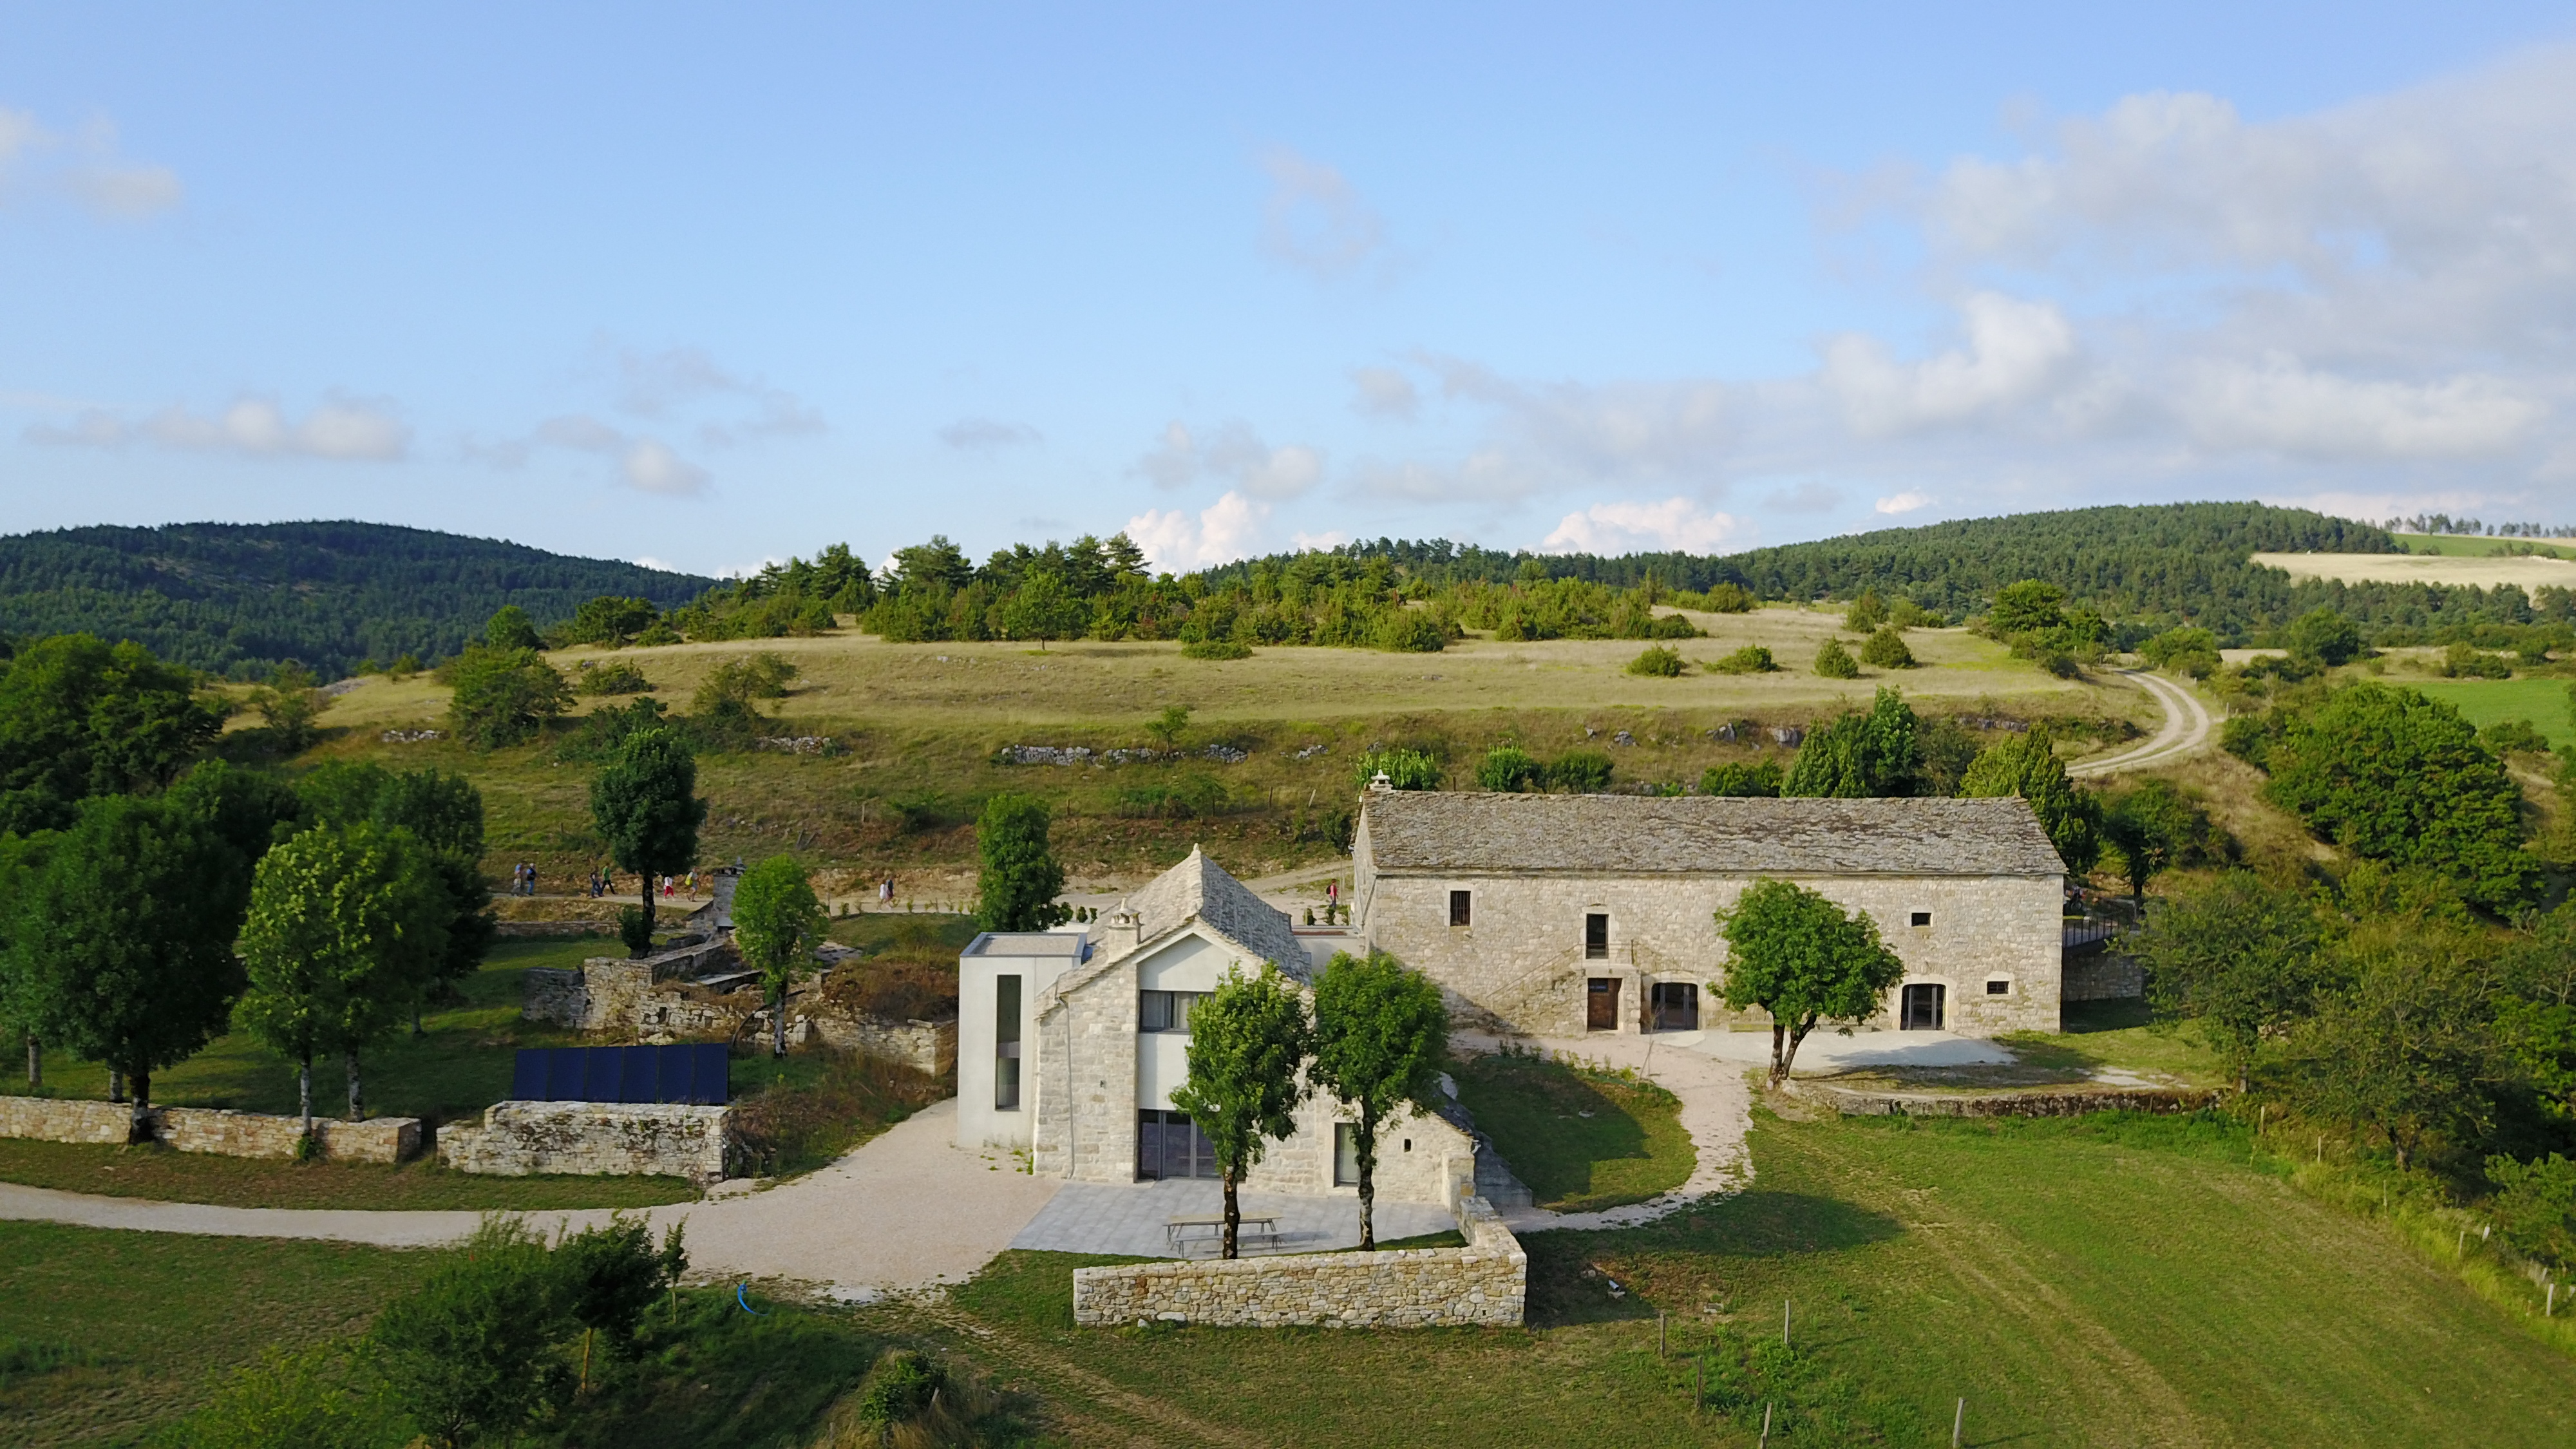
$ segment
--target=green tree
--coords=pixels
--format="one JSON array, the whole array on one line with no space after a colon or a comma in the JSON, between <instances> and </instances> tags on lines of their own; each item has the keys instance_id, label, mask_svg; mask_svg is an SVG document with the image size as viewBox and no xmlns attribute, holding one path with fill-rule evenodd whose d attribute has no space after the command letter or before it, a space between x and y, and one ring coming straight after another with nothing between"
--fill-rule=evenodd
<instances>
[{"instance_id":1,"label":"green tree","mask_svg":"<svg viewBox=\"0 0 2576 1449\"><path fill-rule=\"evenodd\" d=\"M2316 1016L2302 1027L2292 1091L2310 1114L2377 1134L2391 1146L2401 1171L2436 1145L2471 1150L2494 1126L2499 1097L2518 1080L2517 1066L2497 1024L2480 945L2467 928L2418 918L2373 920L2351 934L2338 948L2345 984L2323 996Z\"/></svg>"},{"instance_id":2,"label":"green tree","mask_svg":"<svg viewBox=\"0 0 2576 1449\"><path fill-rule=\"evenodd\" d=\"M2221 662L2218 637L2208 629L2183 625L2166 631L2140 644L2138 652L2142 661L2151 668L2183 673L2195 678L2206 678L2217 670Z\"/></svg>"},{"instance_id":3,"label":"green tree","mask_svg":"<svg viewBox=\"0 0 2576 1449\"><path fill-rule=\"evenodd\" d=\"M1813 662L1813 671L1821 677L1836 679L1851 679L1859 677L1860 671L1858 663L1838 638L1827 638L1819 648Z\"/></svg>"},{"instance_id":4,"label":"green tree","mask_svg":"<svg viewBox=\"0 0 2576 1449\"><path fill-rule=\"evenodd\" d=\"M2236 1079L2240 1092L2249 1085L2253 1062L2264 1044L2278 1039L2313 1011L2326 974L2314 912L2297 893L2269 886L2248 871L2236 870L2163 903L2129 945L2146 969L2147 998L2158 1020L2191 1023Z\"/></svg>"},{"instance_id":5,"label":"green tree","mask_svg":"<svg viewBox=\"0 0 2576 1449\"><path fill-rule=\"evenodd\" d=\"M87 634L49 636L21 646L0 675L0 834L69 828L79 802L94 795L154 791L175 778L215 736L222 722L217 711L197 698L188 673L163 664L138 644L109 645Z\"/></svg>"},{"instance_id":6,"label":"green tree","mask_svg":"<svg viewBox=\"0 0 2576 1449\"><path fill-rule=\"evenodd\" d=\"M649 1307L673 1284L686 1256L679 1249L681 1225L673 1224L660 1251L655 1248L646 1219L613 1212L610 1222L561 1237L552 1251L550 1266L567 1316L583 1335L578 1392L587 1392L594 1339L604 1334L612 1354L631 1358L637 1351L636 1334Z\"/></svg>"},{"instance_id":7,"label":"green tree","mask_svg":"<svg viewBox=\"0 0 2576 1449\"><path fill-rule=\"evenodd\" d=\"M1064 873L1050 851L1051 810L1043 801L1006 791L989 798L978 822L979 880L979 923L990 931L1043 931L1068 920L1071 911L1058 900L1064 888Z\"/></svg>"},{"instance_id":8,"label":"green tree","mask_svg":"<svg viewBox=\"0 0 2576 1449\"><path fill-rule=\"evenodd\" d=\"M1717 921L1730 949L1724 981L1709 988L1733 1008L1760 1007L1773 1018L1770 1081L1775 1087L1789 1077L1799 1045L1821 1021L1859 1022L1879 1013L1885 993L1905 976L1903 962L1884 945L1874 920L1865 912L1848 913L1822 894L1786 881L1763 879L1746 888L1732 908L1717 912Z\"/></svg>"},{"instance_id":9,"label":"green tree","mask_svg":"<svg viewBox=\"0 0 2576 1449\"><path fill-rule=\"evenodd\" d=\"M1447 1049L1448 1017L1439 986L1382 952L1372 951L1362 958L1337 952L1315 983L1311 1081L1349 1106L1358 1118L1351 1126L1358 1171L1361 1251L1374 1247L1373 1212L1377 1141L1381 1127L1408 1103L1429 1108Z\"/></svg>"},{"instance_id":10,"label":"green tree","mask_svg":"<svg viewBox=\"0 0 2576 1449\"><path fill-rule=\"evenodd\" d=\"M1776 763L1765 760L1751 763L1730 762L1711 767L1702 774L1698 792L1704 796L1731 797L1775 797L1781 794L1782 773Z\"/></svg>"},{"instance_id":11,"label":"green tree","mask_svg":"<svg viewBox=\"0 0 2576 1449\"><path fill-rule=\"evenodd\" d=\"M2034 579L2026 579L2007 586L1999 591L1987 618L1987 630L2000 637L2051 630L2064 623L2065 590L2056 584Z\"/></svg>"},{"instance_id":12,"label":"green tree","mask_svg":"<svg viewBox=\"0 0 2576 1449\"><path fill-rule=\"evenodd\" d=\"M484 750L516 744L536 736L545 720L560 714L572 701L572 691L560 673L544 661L535 649L495 650L473 646L442 670L451 686L450 726L460 738Z\"/></svg>"},{"instance_id":13,"label":"green tree","mask_svg":"<svg viewBox=\"0 0 2576 1449\"><path fill-rule=\"evenodd\" d=\"M1918 718L1896 689L1880 687L1868 712L1849 711L1807 734L1779 792L1794 797L1861 798L1917 794L1921 761Z\"/></svg>"},{"instance_id":14,"label":"green tree","mask_svg":"<svg viewBox=\"0 0 2576 1449\"><path fill-rule=\"evenodd\" d=\"M1866 639L1860 652L1861 661L1875 667L1894 669L1916 668L1918 662L1898 629L1891 624L1881 626Z\"/></svg>"},{"instance_id":15,"label":"green tree","mask_svg":"<svg viewBox=\"0 0 2576 1449\"><path fill-rule=\"evenodd\" d=\"M2491 1209L2506 1241L2519 1252L2564 1270L2576 1264L2576 1162L2552 1151L2544 1160L2521 1162L2510 1156L2489 1156L2485 1176L2497 1192Z\"/></svg>"},{"instance_id":16,"label":"green tree","mask_svg":"<svg viewBox=\"0 0 2576 1449\"><path fill-rule=\"evenodd\" d=\"M256 1363L236 1371L218 1385L209 1401L186 1419L174 1441L193 1449L377 1449L402 1438L381 1388L369 1382L374 1377L351 1363L344 1347L329 1345L292 1352L270 1345Z\"/></svg>"},{"instance_id":17,"label":"green tree","mask_svg":"<svg viewBox=\"0 0 2576 1449\"><path fill-rule=\"evenodd\" d=\"M301 777L295 788L314 821L345 829L367 822L408 832L428 852L428 865L448 899L447 944L431 989L453 993L456 984L473 976L497 935L489 885L482 873L486 812L478 789L466 777L429 769L396 773L372 762L330 761ZM422 1034L416 1003L412 1034Z\"/></svg>"},{"instance_id":18,"label":"green tree","mask_svg":"<svg viewBox=\"0 0 2576 1449\"><path fill-rule=\"evenodd\" d=\"M2072 875L2089 874L2100 856L2100 804L2092 794L2075 786L2056 754L2048 731L2042 726L1992 745L1980 754L1960 782L1960 795L1973 798L2021 797L2028 802Z\"/></svg>"},{"instance_id":19,"label":"green tree","mask_svg":"<svg viewBox=\"0 0 2576 1449\"><path fill-rule=\"evenodd\" d=\"M124 1075L132 1102L131 1141L150 1140L150 1075L195 1054L223 1029L243 973L231 949L242 906L238 888L246 873L239 849L217 832L206 810L183 797L98 796L79 804L72 827L41 849L42 866L22 876L24 894L11 911L7 995L32 1035Z\"/></svg>"},{"instance_id":20,"label":"green tree","mask_svg":"<svg viewBox=\"0 0 2576 1449\"><path fill-rule=\"evenodd\" d=\"M592 598L579 606L572 620L557 629L558 639L567 644L600 644L613 648L625 645L652 629L660 619L660 612L650 601L642 598L604 595Z\"/></svg>"},{"instance_id":21,"label":"green tree","mask_svg":"<svg viewBox=\"0 0 2576 1449\"><path fill-rule=\"evenodd\" d=\"M1666 646L1649 646L1625 666L1625 673L1653 677L1678 677L1685 671L1682 657L1678 651Z\"/></svg>"},{"instance_id":22,"label":"green tree","mask_svg":"<svg viewBox=\"0 0 2576 1449\"><path fill-rule=\"evenodd\" d=\"M1888 616L1886 606L1874 588L1867 588L1846 608L1845 627L1853 632L1865 635L1871 634L1887 622Z\"/></svg>"},{"instance_id":23,"label":"green tree","mask_svg":"<svg viewBox=\"0 0 2576 1449\"><path fill-rule=\"evenodd\" d=\"M1048 641L1080 637L1088 626L1091 610L1086 601L1069 589L1060 574L1049 569L1031 569L1003 606L1003 628L1013 639L1037 639L1043 652Z\"/></svg>"},{"instance_id":24,"label":"green tree","mask_svg":"<svg viewBox=\"0 0 2576 1449\"><path fill-rule=\"evenodd\" d=\"M2099 835L2119 856L2119 868L2132 887L2133 899L2143 906L2147 884L2172 866L2215 858L2216 829L2204 809L2171 780L2150 777L2111 797L2101 810Z\"/></svg>"},{"instance_id":25,"label":"green tree","mask_svg":"<svg viewBox=\"0 0 2576 1449\"><path fill-rule=\"evenodd\" d=\"M1479 786L1490 793L1525 793L1543 787L1544 769L1537 759L1516 745L1502 745L1486 752L1479 764L1477 776Z\"/></svg>"},{"instance_id":26,"label":"green tree","mask_svg":"<svg viewBox=\"0 0 2576 1449\"><path fill-rule=\"evenodd\" d=\"M1595 794L1607 792L1613 776L1613 762L1607 754L1598 750L1576 748L1563 752L1548 763L1545 773L1546 786L1549 790L1573 794Z\"/></svg>"},{"instance_id":27,"label":"green tree","mask_svg":"<svg viewBox=\"0 0 2576 1449\"><path fill-rule=\"evenodd\" d=\"M2435 869L2459 879L2472 902L2505 913L2529 902L2539 887L2538 863L2522 845L2521 790L2454 707L2412 691L2364 681L2338 690L2311 712L2289 718L2263 757L2272 777L2263 790L2268 799L2297 815L2315 834L2365 858Z\"/></svg>"},{"instance_id":28,"label":"green tree","mask_svg":"<svg viewBox=\"0 0 2576 1449\"><path fill-rule=\"evenodd\" d=\"M318 716L328 704L311 672L292 660L276 668L269 683L253 691L251 701L274 733L281 752L292 756L311 746L316 736Z\"/></svg>"},{"instance_id":29,"label":"green tree","mask_svg":"<svg viewBox=\"0 0 2576 1449\"><path fill-rule=\"evenodd\" d=\"M1189 1115L1208 1139L1219 1170L1223 1200L1222 1257L1238 1257L1239 1183L1262 1156L1266 1140L1286 1140L1296 1129L1294 1112L1306 1093L1301 1071L1309 1056L1312 1030L1303 1000L1274 964L1265 963L1258 976L1246 977L1236 967L1191 1010L1186 1082L1170 1094L1175 1108Z\"/></svg>"},{"instance_id":30,"label":"green tree","mask_svg":"<svg viewBox=\"0 0 2576 1449\"><path fill-rule=\"evenodd\" d=\"M529 613L519 605L509 604L496 611L487 622L484 633L484 642L488 648L498 651L535 650L543 647L542 638Z\"/></svg>"},{"instance_id":31,"label":"green tree","mask_svg":"<svg viewBox=\"0 0 2576 1449\"><path fill-rule=\"evenodd\" d=\"M1438 790L1442 782L1443 770L1438 757L1426 750L1402 747L1366 750L1355 763L1354 772L1359 788L1366 790L1378 773L1387 774L1392 788L1399 790Z\"/></svg>"},{"instance_id":32,"label":"green tree","mask_svg":"<svg viewBox=\"0 0 2576 1449\"><path fill-rule=\"evenodd\" d=\"M514 1440L556 1381L557 1366L547 1351L570 1331L554 1266L542 1241L516 1219L489 1216L466 1245L444 1252L418 1288L388 1305L369 1333L375 1363L396 1399L433 1443L447 1449Z\"/></svg>"},{"instance_id":33,"label":"green tree","mask_svg":"<svg viewBox=\"0 0 2576 1449\"><path fill-rule=\"evenodd\" d=\"M1187 730L1193 712L1188 705L1175 703L1166 707L1145 725L1146 731L1155 738L1165 751L1177 750L1180 740Z\"/></svg>"},{"instance_id":34,"label":"green tree","mask_svg":"<svg viewBox=\"0 0 2576 1449\"><path fill-rule=\"evenodd\" d=\"M239 1027L298 1066L299 1110L310 1133L312 1060L335 1049L343 1055L350 1120L364 1115L359 1054L403 1023L419 995L436 980L445 955L449 902L424 848L406 832L363 823L345 830L316 825L269 851L258 866L240 939L250 985L233 1016Z\"/></svg>"},{"instance_id":35,"label":"green tree","mask_svg":"<svg viewBox=\"0 0 2576 1449\"><path fill-rule=\"evenodd\" d=\"M2294 657L2313 660L2328 666L2342 665L2359 656L2364 648L2359 627L2330 606L2320 606L2295 619L2284 632L2283 641Z\"/></svg>"},{"instance_id":36,"label":"green tree","mask_svg":"<svg viewBox=\"0 0 2576 1449\"><path fill-rule=\"evenodd\" d=\"M1764 646L1747 644L1708 664L1712 671L1733 674L1778 672L1779 667L1771 650Z\"/></svg>"},{"instance_id":37,"label":"green tree","mask_svg":"<svg viewBox=\"0 0 2576 1449\"><path fill-rule=\"evenodd\" d=\"M696 764L687 742L673 728L649 727L628 734L591 784L590 803L595 828L608 845L615 865L641 876L640 905L648 936L654 921L656 876L689 870L698 853L698 832L707 812L707 802L695 796Z\"/></svg>"},{"instance_id":38,"label":"green tree","mask_svg":"<svg viewBox=\"0 0 2576 1449\"><path fill-rule=\"evenodd\" d=\"M795 974L812 963L815 949L823 939L827 918L813 890L807 872L792 857L782 853L749 869L736 884L732 906L736 944L746 964L759 974L772 1006L773 1057L786 1056L787 994Z\"/></svg>"}]
</instances>

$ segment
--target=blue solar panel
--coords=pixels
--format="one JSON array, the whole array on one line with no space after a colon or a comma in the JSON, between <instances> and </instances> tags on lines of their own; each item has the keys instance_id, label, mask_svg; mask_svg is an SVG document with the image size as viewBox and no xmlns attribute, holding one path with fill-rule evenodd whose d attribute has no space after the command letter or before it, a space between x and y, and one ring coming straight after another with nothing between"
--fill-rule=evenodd
<instances>
[{"instance_id":1,"label":"blue solar panel","mask_svg":"<svg viewBox=\"0 0 2576 1449\"><path fill-rule=\"evenodd\" d=\"M722 1105L729 1101L729 1051L722 1043L670 1045L520 1049L515 1056L512 1095L513 1100Z\"/></svg>"}]
</instances>

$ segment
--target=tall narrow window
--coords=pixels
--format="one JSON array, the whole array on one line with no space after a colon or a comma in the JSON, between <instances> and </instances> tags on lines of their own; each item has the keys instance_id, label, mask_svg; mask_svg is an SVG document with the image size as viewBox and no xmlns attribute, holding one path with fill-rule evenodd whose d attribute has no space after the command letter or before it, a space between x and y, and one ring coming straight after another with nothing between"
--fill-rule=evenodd
<instances>
[{"instance_id":1,"label":"tall narrow window","mask_svg":"<svg viewBox=\"0 0 2576 1449\"><path fill-rule=\"evenodd\" d=\"M1607 959L1609 955L1609 918L1606 913L1590 913L1585 916L1584 937L1584 954L1587 959Z\"/></svg>"},{"instance_id":2,"label":"tall narrow window","mask_svg":"<svg viewBox=\"0 0 2576 1449\"><path fill-rule=\"evenodd\" d=\"M995 1034L996 1048L994 1105L997 1110L1017 1110L1020 1105L1021 1081L1021 1053L1022 977L1016 973L995 977Z\"/></svg>"},{"instance_id":3,"label":"tall narrow window","mask_svg":"<svg viewBox=\"0 0 2576 1449\"><path fill-rule=\"evenodd\" d=\"M1359 1171L1356 1129L1353 1123L1336 1123L1334 1127L1334 1185L1339 1186L1356 1186L1359 1180Z\"/></svg>"},{"instance_id":4,"label":"tall narrow window","mask_svg":"<svg viewBox=\"0 0 2576 1449\"><path fill-rule=\"evenodd\" d=\"M1449 895L1449 923L1452 928L1469 927L1472 923L1472 896L1469 890L1450 890Z\"/></svg>"}]
</instances>

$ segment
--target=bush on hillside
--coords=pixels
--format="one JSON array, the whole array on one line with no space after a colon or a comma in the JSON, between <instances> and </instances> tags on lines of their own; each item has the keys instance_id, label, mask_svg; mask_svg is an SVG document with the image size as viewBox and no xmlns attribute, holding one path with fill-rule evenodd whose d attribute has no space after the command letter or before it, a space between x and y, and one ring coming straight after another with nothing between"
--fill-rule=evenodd
<instances>
[{"instance_id":1,"label":"bush on hillside","mask_svg":"<svg viewBox=\"0 0 2576 1449\"><path fill-rule=\"evenodd\" d=\"M642 694L654 688L641 670L630 661L616 660L581 672L579 687L581 693L594 696Z\"/></svg>"},{"instance_id":2,"label":"bush on hillside","mask_svg":"<svg viewBox=\"0 0 2576 1449\"><path fill-rule=\"evenodd\" d=\"M1477 773L1478 784L1484 790L1497 793L1524 793L1544 787L1545 771L1540 762L1518 746L1502 745L1488 751L1480 762Z\"/></svg>"},{"instance_id":3,"label":"bush on hillside","mask_svg":"<svg viewBox=\"0 0 2576 1449\"><path fill-rule=\"evenodd\" d=\"M1753 763L1731 762L1711 767L1704 772L1698 787L1698 793L1704 796L1731 797L1776 797L1781 793L1782 773L1777 764L1767 760Z\"/></svg>"},{"instance_id":4,"label":"bush on hillside","mask_svg":"<svg viewBox=\"0 0 2576 1449\"><path fill-rule=\"evenodd\" d=\"M1225 661L1250 657L1253 651L1250 645L1232 637L1197 639L1184 644L1180 652L1184 657L1197 660Z\"/></svg>"},{"instance_id":5,"label":"bush on hillside","mask_svg":"<svg viewBox=\"0 0 2576 1449\"><path fill-rule=\"evenodd\" d=\"M1650 646L1629 662L1623 672L1642 676L1671 678L1680 676L1684 672L1683 659L1677 650L1663 646Z\"/></svg>"},{"instance_id":6,"label":"bush on hillside","mask_svg":"<svg viewBox=\"0 0 2576 1449\"><path fill-rule=\"evenodd\" d=\"M2501 655L2482 651L2468 641L2452 644L2445 653L2439 671L2444 677L2502 679L2510 678L2513 674L2512 662Z\"/></svg>"},{"instance_id":7,"label":"bush on hillside","mask_svg":"<svg viewBox=\"0 0 2576 1449\"><path fill-rule=\"evenodd\" d=\"M1878 627L1864 643L1860 655L1861 661L1879 668L1904 669L1916 667L1917 661L1898 629L1889 624Z\"/></svg>"},{"instance_id":8,"label":"bush on hillside","mask_svg":"<svg viewBox=\"0 0 2576 1449\"><path fill-rule=\"evenodd\" d=\"M1546 773L1548 789L1575 794L1597 794L1607 790L1613 777L1613 763L1608 755L1596 750L1576 749L1565 752L1549 763Z\"/></svg>"},{"instance_id":9,"label":"bush on hillside","mask_svg":"<svg viewBox=\"0 0 2576 1449\"><path fill-rule=\"evenodd\" d=\"M1819 649L1814 660L1814 672L1821 677L1837 679L1853 679L1859 677L1860 666L1839 639L1829 637Z\"/></svg>"},{"instance_id":10,"label":"bush on hillside","mask_svg":"<svg viewBox=\"0 0 2576 1449\"><path fill-rule=\"evenodd\" d=\"M571 690L561 675L533 649L496 650L472 646L441 671L452 687L449 720L455 735L478 748L492 749L519 743L534 737L547 720L561 714L571 701Z\"/></svg>"},{"instance_id":11,"label":"bush on hillside","mask_svg":"<svg viewBox=\"0 0 2576 1449\"><path fill-rule=\"evenodd\" d=\"M1431 751L1416 748L1395 747L1370 750L1363 753L1353 768L1358 787L1366 791L1377 774L1386 773L1393 788L1400 790L1438 790L1444 773L1440 761Z\"/></svg>"},{"instance_id":12,"label":"bush on hillside","mask_svg":"<svg viewBox=\"0 0 2576 1449\"><path fill-rule=\"evenodd\" d=\"M1748 644L1705 666L1716 673L1739 674L1775 672L1780 668L1770 650L1765 646Z\"/></svg>"},{"instance_id":13,"label":"bush on hillside","mask_svg":"<svg viewBox=\"0 0 2576 1449\"><path fill-rule=\"evenodd\" d=\"M1923 793L1921 778L1920 721L1896 689L1880 687L1868 712L1850 711L1808 732L1779 791L1785 796L1845 798L1908 796Z\"/></svg>"}]
</instances>

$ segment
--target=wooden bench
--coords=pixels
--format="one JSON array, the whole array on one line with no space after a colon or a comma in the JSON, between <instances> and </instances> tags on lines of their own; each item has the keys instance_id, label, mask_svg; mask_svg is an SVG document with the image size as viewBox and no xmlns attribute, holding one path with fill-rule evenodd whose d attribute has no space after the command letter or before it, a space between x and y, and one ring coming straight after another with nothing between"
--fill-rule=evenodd
<instances>
[{"instance_id":1,"label":"wooden bench","mask_svg":"<svg viewBox=\"0 0 2576 1449\"><path fill-rule=\"evenodd\" d=\"M1199 1245L1206 1244L1222 1250L1224 1220L1221 1216L1178 1217L1167 1220L1167 1239L1176 1255L1187 1256ZM1247 1213L1238 1216L1238 1248L1255 1245L1275 1249L1282 1239L1273 1214Z\"/></svg>"}]
</instances>

